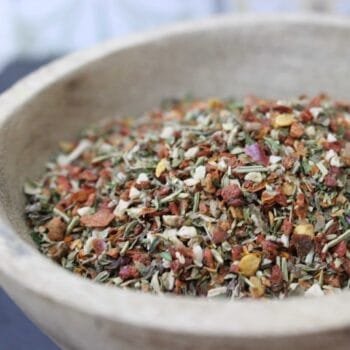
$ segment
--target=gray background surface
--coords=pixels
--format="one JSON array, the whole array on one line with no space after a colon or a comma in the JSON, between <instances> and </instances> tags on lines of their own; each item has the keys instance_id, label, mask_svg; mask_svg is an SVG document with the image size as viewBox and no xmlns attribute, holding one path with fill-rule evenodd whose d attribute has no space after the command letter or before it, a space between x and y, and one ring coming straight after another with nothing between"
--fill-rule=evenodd
<instances>
[{"instance_id":1,"label":"gray background surface","mask_svg":"<svg viewBox=\"0 0 350 350\"><path fill-rule=\"evenodd\" d=\"M0 287L0 350L58 350L58 347L31 322L15 304L11 300ZM0 92L2 92L20 78L50 60L49 58L38 61L17 61L10 64L6 67L0 75Z\"/></svg>"}]
</instances>

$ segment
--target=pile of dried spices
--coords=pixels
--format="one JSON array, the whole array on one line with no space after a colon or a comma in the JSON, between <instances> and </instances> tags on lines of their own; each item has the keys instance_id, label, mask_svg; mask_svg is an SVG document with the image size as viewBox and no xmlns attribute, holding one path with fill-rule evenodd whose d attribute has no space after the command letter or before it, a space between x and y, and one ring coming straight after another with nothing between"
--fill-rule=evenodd
<instances>
[{"instance_id":1,"label":"pile of dried spices","mask_svg":"<svg viewBox=\"0 0 350 350\"><path fill-rule=\"evenodd\" d=\"M47 163L47 172L39 181L26 183L24 190L28 199L26 215L33 230L32 235L43 253L74 273L100 282L147 291L211 297L224 296L237 299L249 297L282 298L295 295L320 295L338 292L350 286L350 201L350 104L332 101L324 94L311 99L304 96L290 101L272 101L249 97L242 104L231 100L168 100L163 107L135 120L116 120L85 130L76 142L60 143L61 152L54 161Z\"/></svg>"}]
</instances>

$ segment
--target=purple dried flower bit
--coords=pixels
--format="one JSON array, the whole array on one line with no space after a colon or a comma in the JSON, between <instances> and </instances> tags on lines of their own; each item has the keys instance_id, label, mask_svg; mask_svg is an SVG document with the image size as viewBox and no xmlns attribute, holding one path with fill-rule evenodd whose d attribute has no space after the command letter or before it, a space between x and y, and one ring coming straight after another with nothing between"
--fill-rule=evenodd
<instances>
[{"instance_id":1,"label":"purple dried flower bit","mask_svg":"<svg viewBox=\"0 0 350 350\"><path fill-rule=\"evenodd\" d=\"M251 145L245 147L245 153L255 162L263 165L266 166L269 164L269 158L266 154L264 150L258 143L255 143Z\"/></svg>"}]
</instances>

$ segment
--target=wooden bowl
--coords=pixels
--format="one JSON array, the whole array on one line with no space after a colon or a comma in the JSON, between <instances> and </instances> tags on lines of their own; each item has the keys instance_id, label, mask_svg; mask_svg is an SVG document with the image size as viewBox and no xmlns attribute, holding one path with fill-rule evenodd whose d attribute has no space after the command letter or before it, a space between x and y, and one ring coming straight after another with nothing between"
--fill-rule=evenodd
<instances>
[{"instance_id":1,"label":"wooden bowl","mask_svg":"<svg viewBox=\"0 0 350 350\"><path fill-rule=\"evenodd\" d=\"M152 295L100 285L73 275L41 255L31 241L23 214L25 199L21 189L25 179L35 177L43 172L45 160L56 150L59 140L74 137L84 126L101 118L126 115L137 115L157 105L166 97L182 96L190 92L197 96L234 96L238 98L250 93L268 97L285 97L327 91L333 98L348 98L350 90L350 23L347 19L306 16L301 17L279 16L230 16L174 26L170 28L107 43L56 61L24 79L0 97L0 284L34 322L65 349L246 349L275 350L284 349L348 349L350 341L350 292L345 291L334 296L267 301L228 301L197 298Z\"/></svg>"}]
</instances>

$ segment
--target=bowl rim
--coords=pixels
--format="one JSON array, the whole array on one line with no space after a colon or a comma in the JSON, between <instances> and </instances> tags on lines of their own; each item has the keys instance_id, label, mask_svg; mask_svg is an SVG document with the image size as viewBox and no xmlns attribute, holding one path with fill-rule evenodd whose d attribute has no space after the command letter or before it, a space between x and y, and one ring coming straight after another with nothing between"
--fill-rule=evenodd
<instances>
[{"instance_id":1,"label":"bowl rim","mask_svg":"<svg viewBox=\"0 0 350 350\"><path fill-rule=\"evenodd\" d=\"M243 301L203 300L202 298L178 297L171 295L158 296L101 285L74 275L55 264L22 239L11 226L0 203L0 280L6 291L8 285L21 286L26 291L59 304L63 304L83 313L140 328L182 334L229 337L297 336L350 327L350 308L347 304L350 292L345 292L325 297L287 299L282 301L275 300L259 301ZM241 28L245 26L280 25L289 24L335 28L345 28L350 31L350 22L343 17L335 16L305 15L235 15L217 16L207 19L181 23L148 32L106 42L89 49L68 55L45 66L21 80L0 96L0 129L6 120L21 106L55 83L82 68L118 51L173 37L204 30L229 27Z\"/></svg>"}]
</instances>

